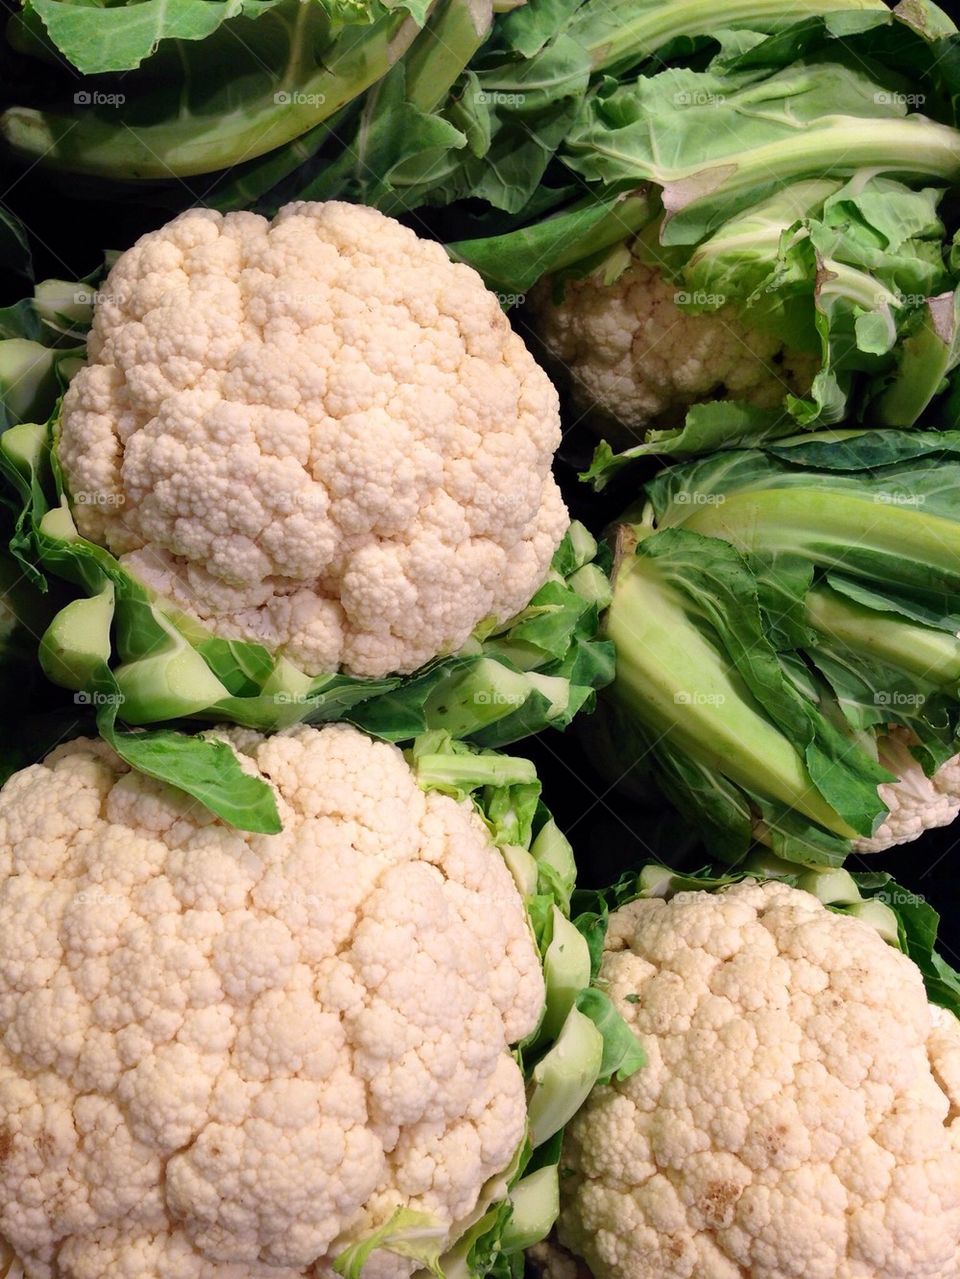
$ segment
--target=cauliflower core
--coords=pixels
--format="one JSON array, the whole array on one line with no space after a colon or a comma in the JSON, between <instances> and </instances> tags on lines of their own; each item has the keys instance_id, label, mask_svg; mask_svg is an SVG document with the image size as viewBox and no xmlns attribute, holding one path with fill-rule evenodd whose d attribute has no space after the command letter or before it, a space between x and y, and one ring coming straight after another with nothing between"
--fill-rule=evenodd
<instances>
[{"instance_id":1,"label":"cauliflower core","mask_svg":"<svg viewBox=\"0 0 960 1279\"><path fill-rule=\"evenodd\" d=\"M560 1243L584 1258L598 1279L955 1279L960 1272L960 1022L928 1004L919 970L863 921L830 912L812 895L781 884L748 882L716 895L696 891L629 904L612 915L601 975L613 1002L644 1044L649 1063L626 1082L597 1088L569 1129L562 1161Z\"/></svg>"},{"instance_id":2,"label":"cauliflower core","mask_svg":"<svg viewBox=\"0 0 960 1279\"><path fill-rule=\"evenodd\" d=\"M891 726L884 737L879 739L879 763L897 776L898 781L880 784L880 795L889 812L872 837L859 839L854 845L854 852L874 853L915 840L927 830L952 824L960 812L960 755L954 756L928 777L909 749L918 740L909 729Z\"/></svg>"},{"instance_id":3,"label":"cauliflower core","mask_svg":"<svg viewBox=\"0 0 960 1279\"><path fill-rule=\"evenodd\" d=\"M27 1279L278 1279L327 1274L342 1243L388 1220L399 1205L428 1213L446 1230L474 1209L485 1181L506 1169L525 1134L524 1078L508 1047L535 1029L545 997L541 968L521 897L484 824L470 804L420 790L400 751L345 726L296 729L268 738L237 730L227 735L277 788L284 833L262 837L231 830L173 790L129 772L104 744L78 740L10 779L0 796L0 1231L24 1263ZM368 1265L377 1279L409 1275L416 1263L380 1251Z\"/></svg>"},{"instance_id":4,"label":"cauliflower core","mask_svg":"<svg viewBox=\"0 0 960 1279\"><path fill-rule=\"evenodd\" d=\"M459 649L482 619L505 620L523 608L542 583L569 521L550 467L561 437L556 392L473 269L449 262L443 249L372 209L345 204L289 204L270 222L256 214L193 209L124 252L109 275L88 342L89 363L74 379L64 401L58 450L80 533L108 548L155 593L223 637L260 643L313 675L340 668L364 677L411 672L435 656Z\"/></svg>"},{"instance_id":5,"label":"cauliflower core","mask_svg":"<svg viewBox=\"0 0 960 1279\"><path fill-rule=\"evenodd\" d=\"M573 405L607 435L643 434L648 427L676 425L690 405L714 399L738 400L763 408L779 407L785 395L807 393L820 362L815 357L786 350L776 335L749 328L733 305L711 313L693 314L677 305L678 288L654 268L633 259L625 271L609 286L594 276L565 282L563 300L554 303L552 280L544 279L530 294L530 313L536 333L554 362L562 368Z\"/></svg>"}]
</instances>

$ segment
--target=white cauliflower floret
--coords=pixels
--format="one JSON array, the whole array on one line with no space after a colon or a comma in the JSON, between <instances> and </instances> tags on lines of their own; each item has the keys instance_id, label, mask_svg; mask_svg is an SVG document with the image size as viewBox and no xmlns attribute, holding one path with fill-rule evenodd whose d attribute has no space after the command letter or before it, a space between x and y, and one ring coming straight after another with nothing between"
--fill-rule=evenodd
<instances>
[{"instance_id":1,"label":"white cauliflower floret","mask_svg":"<svg viewBox=\"0 0 960 1279\"><path fill-rule=\"evenodd\" d=\"M129 771L102 743L76 741L13 777L0 794L0 1230L24 1264L27 1279L283 1279L324 1274L345 1242L387 1221L399 1206L427 1214L448 1234L476 1207L483 1184L506 1169L526 1133L524 1077L508 1047L535 1029L544 1003L543 973L523 903L499 851L472 805L422 790L400 751L346 726L302 727L266 739L250 732L224 733L275 786L284 827L281 835L254 835L229 829L183 795ZM385 1252L374 1263L379 1279L405 1279L414 1263Z\"/></svg>"},{"instance_id":2,"label":"white cauliflower floret","mask_svg":"<svg viewBox=\"0 0 960 1279\"><path fill-rule=\"evenodd\" d=\"M562 300L554 301L554 283L547 277L530 293L529 308L533 326L567 386L574 407L605 434L626 440L656 426L677 426L690 405L713 399L739 400L762 408L777 408L787 393L802 394L808 390L819 363L815 357L788 351L774 334L751 328L732 304L713 312L691 313L678 305L678 288L653 267L632 258L630 264L611 285L594 275L565 282Z\"/></svg>"},{"instance_id":3,"label":"white cauliflower floret","mask_svg":"<svg viewBox=\"0 0 960 1279\"><path fill-rule=\"evenodd\" d=\"M559 1239L601 1279L955 1279L960 1272L960 1022L928 1004L919 970L864 921L828 911L814 896L782 884L745 882L720 893L692 892L632 903L612 914L601 976L614 1003L645 1046L649 1063L626 1082L597 1088L569 1128L564 1151Z\"/></svg>"},{"instance_id":4,"label":"white cauliflower floret","mask_svg":"<svg viewBox=\"0 0 960 1279\"><path fill-rule=\"evenodd\" d=\"M556 392L475 272L376 210L347 204L298 202L284 207L272 222L253 214L194 209L146 236L117 260L102 292L88 342L89 364L75 376L64 402L58 450L81 534L107 547L158 596L223 637L258 642L313 675L341 668L363 677L410 672L436 656L458 650L483 619L505 620L523 608L542 583L569 520L550 468L561 437Z\"/></svg>"},{"instance_id":5,"label":"white cauliflower floret","mask_svg":"<svg viewBox=\"0 0 960 1279\"><path fill-rule=\"evenodd\" d=\"M526 1258L534 1273L544 1279L593 1279L589 1271L581 1259L574 1256L559 1245L555 1237L551 1236L526 1251Z\"/></svg>"},{"instance_id":6,"label":"white cauliflower floret","mask_svg":"<svg viewBox=\"0 0 960 1279\"><path fill-rule=\"evenodd\" d=\"M952 824L960 812L960 755L954 756L928 777L909 748L917 739L908 729L892 726L878 741L879 763L897 776L898 781L880 784L879 793L889 812L871 838L860 838L854 845L854 852L875 853L917 839L924 831Z\"/></svg>"}]
</instances>

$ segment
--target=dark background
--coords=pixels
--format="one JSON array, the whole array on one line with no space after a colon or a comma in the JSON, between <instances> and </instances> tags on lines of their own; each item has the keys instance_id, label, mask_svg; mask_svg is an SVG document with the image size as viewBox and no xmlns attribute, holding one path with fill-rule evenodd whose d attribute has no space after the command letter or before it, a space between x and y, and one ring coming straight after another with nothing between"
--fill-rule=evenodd
<instances>
[{"instance_id":1,"label":"dark background","mask_svg":"<svg viewBox=\"0 0 960 1279\"><path fill-rule=\"evenodd\" d=\"M622 871L649 858L683 859L692 867L703 863L679 824L670 815L646 810L612 791L591 766L587 748L575 730L564 734L548 733L515 749L536 761L549 806L575 846L583 885L596 886L616 880ZM141 234L164 222L171 214L160 204L151 204L142 193L122 192L104 199L68 179L50 180L39 168L25 174L13 169L0 156L0 200L24 222L31 235L36 277L78 278L100 268L105 250L126 248ZM960 891L954 869L960 845L960 821L953 826L928 833L914 843L868 858L850 858L849 869L887 870L908 889L926 898L943 916L940 949L949 962L960 969ZM588 456L590 442L572 433L567 438L557 473L573 513L599 532L610 513L575 478L576 469ZM25 280L0 272L0 307L15 301L30 290Z\"/></svg>"}]
</instances>

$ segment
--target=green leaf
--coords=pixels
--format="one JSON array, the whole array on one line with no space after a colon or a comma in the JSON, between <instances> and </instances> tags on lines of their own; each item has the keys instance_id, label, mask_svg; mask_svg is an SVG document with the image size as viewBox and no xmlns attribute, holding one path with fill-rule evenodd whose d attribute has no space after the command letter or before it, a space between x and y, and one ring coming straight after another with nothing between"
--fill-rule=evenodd
<instances>
[{"instance_id":1,"label":"green leaf","mask_svg":"<svg viewBox=\"0 0 960 1279\"><path fill-rule=\"evenodd\" d=\"M475 791L489 786L498 789L537 783L536 767L527 759L471 750L465 743L453 741L445 732L435 731L417 738L409 754L420 786L425 790L437 790L459 799L467 798Z\"/></svg>"},{"instance_id":2,"label":"green leaf","mask_svg":"<svg viewBox=\"0 0 960 1279\"><path fill-rule=\"evenodd\" d=\"M427 1214L399 1206L390 1217L379 1227L342 1250L336 1257L333 1264L334 1271L345 1279L360 1279L364 1267L371 1254L379 1249L417 1261L439 1279L444 1279L438 1263L447 1231L442 1224Z\"/></svg>"},{"instance_id":3,"label":"green leaf","mask_svg":"<svg viewBox=\"0 0 960 1279\"><path fill-rule=\"evenodd\" d=\"M590 952L592 977L596 977L599 971L608 924L608 916L605 908L598 911L581 910L574 920L575 925L585 938Z\"/></svg>"},{"instance_id":4,"label":"green leaf","mask_svg":"<svg viewBox=\"0 0 960 1279\"><path fill-rule=\"evenodd\" d=\"M121 181L182 178L246 164L311 132L385 75L413 42L425 10L420 0L396 7L374 0L334 5L314 0L151 0L105 7L78 5L61 0L40 0L67 26L63 39L89 72L146 59L142 68L94 90L75 90L80 96L71 113L13 105L0 118L0 134L17 154L66 170ZM193 30L197 37L162 40L157 52L147 57L168 15L178 34Z\"/></svg>"},{"instance_id":5,"label":"green leaf","mask_svg":"<svg viewBox=\"0 0 960 1279\"><path fill-rule=\"evenodd\" d=\"M423 112L406 100L406 66L400 62L367 96L353 143L344 149L336 161L322 167L314 179L298 185L297 198L312 200L347 199L374 206L392 214L420 203L420 184L426 180L428 189L432 186L434 169L448 152L461 150L466 144L465 134L440 116Z\"/></svg>"},{"instance_id":6,"label":"green leaf","mask_svg":"<svg viewBox=\"0 0 960 1279\"><path fill-rule=\"evenodd\" d=\"M605 993L594 986L582 990L576 1001L577 1009L591 1019L603 1037L603 1052L597 1084L609 1084L613 1080L624 1081L646 1064L646 1055L639 1041Z\"/></svg>"},{"instance_id":7,"label":"green leaf","mask_svg":"<svg viewBox=\"0 0 960 1279\"><path fill-rule=\"evenodd\" d=\"M566 28L570 20L580 8L581 0L527 0L527 2L505 13L498 25L497 37L502 46L529 59L537 55L548 41Z\"/></svg>"},{"instance_id":8,"label":"green leaf","mask_svg":"<svg viewBox=\"0 0 960 1279\"><path fill-rule=\"evenodd\" d=\"M488 35L493 12L488 0L466 3L461 0L439 0L403 60L366 94L360 109L338 134L339 155L331 162L305 169L289 194L301 199L345 198L373 205L391 214L423 203L459 164L457 153L470 142L459 114L443 107L449 91Z\"/></svg>"},{"instance_id":9,"label":"green leaf","mask_svg":"<svg viewBox=\"0 0 960 1279\"><path fill-rule=\"evenodd\" d=\"M503 1229L502 1242L504 1250L520 1252L545 1238L549 1233L559 1214L560 1203L558 1170L555 1163L540 1168L526 1176L513 1187L510 1196L510 1216Z\"/></svg>"},{"instance_id":10,"label":"green leaf","mask_svg":"<svg viewBox=\"0 0 960 1279\"><path fill-rule=\"evenodd\" d=\"M954 182L960 174L960 158L952 129L918 115L907 116L906 104L859 68L834 63L790 66L766 75L745 71L725 74L674 68L595 94L564 142L564 161L587 180L606 183L652 181L661 186L668 216L662 235L663 244L696 244L732 216L792 180L850 176L882 155L885 169L929 179Z\"/></svg>"},{"instance_id":11,"label":"green leaf","mask_svg":"<svg viewBox=\"0 0 960 1279\"><path fill-rule=\"evenodd\" d=\"M923 974L925 985L932 1001L960 1016L960 974L950 966L936 950L940 916L927 901L892 881L877 895L894 909L901 923L904 949Z\"/></svg>"},{"instance_id":12,"label":"green leaf","mask_svg":"<svg viewBox=\"0 0 960 1279\"><path fill-rule=\"evenodd\" d=\"M765 454L797 467L808 467L826 472L845 471L870 473L902 463L926 459L951 463L960 459L960 433L913 430L909 431L860 428L795 437L765 447Z\"/></svg>"},{"instance_id":13,"label":"green leaf","mask_svg":"<svg viewBox=\"0 0 960 1279\"><path fill-rule=\"evenodd\" d=\"M898 352L897 365L868 401L869 409L879 424L885 426L912 426L927 408L936 395L945 389L947 378L960 361L960 290L945 293L927 300L923 305L917 325L904 340Z\"/></svg>"},{"instance_id":14,"label":"green leaf","mask_svg":"<svg viewBox=\"0 0 960 1279\"><path fill-rule=\"evenodd\" d=\"M420 198L427 204L445 204L468 197L485 200L493 207L517 214L532 198L557 149L575 119L588 85L590 72L589 56L579 43L561 34L528 61L509 56L498 60L494 51L478 60L451 97L450 119L466 134L470 145L456 157L456 162L422 188Z\"/></svg>"},{"instance_id":15,"label":"green leaf","mask_svg":"<svg viewBox=\"0 0 960 1279\"><path fill-rule=\"evenodd\" d=\"M241 15L254 18L271 9L273 0L141 0L104 7L94 4L79 4L72 0L26 0L27 7L38 16L55 46L83 74L92 74L133 69L155 52L160 41L165 39L204 40L226 20Z\"/></svg>"},{"instance_id":16,"label":"green leaf","mask_svg":"<svg viewBox=\"0 0 960 1279\"><path fill-rule=\"evenodd\" d=\"M169 730L117 731L115 716L102 711L98 716L98 731L120 756L136 770L185 792L232 827L257 833L278 834L282 828L274 791L264 780L244 772L233 748L226 743L204 735L190 736Z\"/></svg>"},{"instance_id":17,"label":"green leaf","mask_svg":"<svg viewBox=\"0 0 960 1279\"><path fill-rule=\"evenodd\" d=\"M767 790L771 800L788 803L839 835L851 828L868 835L882 807L875 787L886 776L837 732L785 677L778 655L768 640L754 579L738 553L722 542L667 528L638 543L634 571L617 579L621 592L635 588L628 613L620 620L616 600L607 626L615 642L625 626L634 639L623 636L618 677L622 682L628 669L631 705L640 706L641 670L661 652L652 623L640 624L641 579L656 584L663 610L679 605L677 621L692 643L695 634L702 639L701 652L689 648L681 670L676 657L662 689L663 709L647 725L747 789ZM624 666L627 645L636 668ZM702 732L713 744L697 744ZM690 722L685 727L674 722L681 717Z\"/></svg>"},{"instance_id":18,"label":"green leaf","mask_svg":"<svg viewBox=\"0 0 960 1279\"><path fill-rule=\"evenodd\" d=\"M603 1036L590 1017L575 1007L569 1013L559 1037L533 1069L528 1100L528 1120L531 1142L537 1147L559 1132L580 1108L597 1080L603 1062L605 1046Z\"/></svg>"},{"instance_id":19,"label":"green leaf","mask_svg":"<svg viewBox=\"0 0 960 1279\"><path fill-rule=\"evenodd\" d=\"M586 938L555 904L551 913L550 940L542 958L546 988L546 1007L538 1035L551 1041L558 1036L569 1012L589 985L591 978L591 952Z\"/></svg>"},{"instance_id":20,"label":"green leaf","mask_svg":"<svg viewBox=\"0 0 960 1279\"><path fill-rule=\"evenodd\" d=\"M653 216L654 205L648 196L615 193L604 199L590 198L554 215L501 235L452 242L446 246L454 260L465 262L478 270L490 287L504 295L508 305L515 305L542 275L586 260L619 242L625 235L647 224Z\"/></svg>"}]
</instances>

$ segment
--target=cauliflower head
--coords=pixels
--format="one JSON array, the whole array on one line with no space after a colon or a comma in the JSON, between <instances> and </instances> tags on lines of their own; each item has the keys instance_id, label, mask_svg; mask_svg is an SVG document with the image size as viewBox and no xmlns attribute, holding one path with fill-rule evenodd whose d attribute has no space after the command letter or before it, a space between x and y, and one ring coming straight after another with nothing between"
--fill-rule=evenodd
<instances>
[{"instance_id":1,"label":"cauliflower head","mask_svg":"<svg viewBox=\"0 0 960 1279\"><path fill-rule=\"evenodd\" d=\"M284 823L282 835L256 836L229 829L177 792L129 771L102 742L75 741L10 779L0 796L0 1229L31 1279L277 1279L329 1275L338 1250L407 1209L429 1215L444 1236L476 1208L484 1184L508 1168L527 1130L524 1080L509 1046L534 1031L545 1000L540 960L519 892L483 821L471 804L421 789L400 750L343 725L299 728L268 738L239 729L228 734L248 766L274 782ZM418 1264L380 1249L364 1272L381 1279L407 1276Z\"/></svg>"},{"instance_id":2,"label":"cauliflower head","mask_svg":"<svg viewBox=\"0 0 960 1279\"><path fill-rule=\"evenodd\" d=\"M751 328L732 304L713 312L693 313L678 306L678 288L656 269L632 257L629 266L609 285L596 274L565 282L562 301L554 301L552 280L544 278L529 295L529 310L534 330L567 387L573 405L601 434L625 442L651 427L675 425L691 405L714 399L738 400L762 408L776 408L786 395L808 392L820 361L816 357L787 350L776 335Z\"/></svg>"},{"instance_id":3,"label":"cauliflower head","mask_svg":"<svg viewBox=\"0 0 960 1279\"><path fill-rule=\"evenodd\" d=\"M597 1088L566 1132L559 1239L602 1279L955 1279L960 1272L960 1022L928 1003L919 970L864 921L828 911L813 895L779 883L748 881L719 893L683 892L670 900L639 900L613 913L601 973L613 1002L644 1044L649 1063L626 1082Z\"/></svg>"},{"instance_id":4,"label":"cauliflower head","mask_svg":"<svg viewBox=\"0 0 960 1279\"><path fill-rule=\"evenodd\" d=\"M879 762L897 776L897 781L880 784L879 793L889 812L871 838L857 840L853 850L862 853L875 853L917 839L927 830L952 824L960 812L960 754L951 758L930 776L926 775L909 748L918 741L912 731L892 725L878 742Z\"/></svg>"},{"instance_id":5,"label":"cauliflower head","mask_svg":"<svg viewBox=\"0 0 960 1279\"><path fill-rule=\"evenodd\" d=\"M561 437L556 392L473 269L449 261L443 249L375 210L346 203L287 204L272 221L251 213L194 209L142 238L113 266L96 309L88 344L89 361L64 396L58 452L80 534L105 546L157 596L222 638L259 643L313 675L340 669L362 677L411 672L436 656L458 650L484 619L506 620L524 607L543 581L569 520L550 468Z\"/></svg>"}]
</instances>

